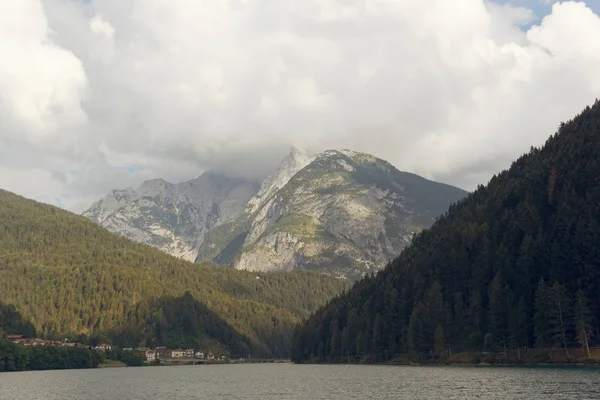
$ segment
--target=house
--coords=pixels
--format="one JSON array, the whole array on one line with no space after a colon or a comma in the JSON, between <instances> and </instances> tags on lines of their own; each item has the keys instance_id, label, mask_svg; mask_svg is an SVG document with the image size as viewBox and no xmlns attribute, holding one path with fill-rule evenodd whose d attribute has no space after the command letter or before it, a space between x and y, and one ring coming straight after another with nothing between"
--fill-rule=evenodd
<instances>
[{"instance_id":1,"label":"house","mask_svg":"<svg viewBox=\"0 0 600 400\"><path fill-rule=\"evenodd\" d=\"M7 339L15 343L16 344L22 343L22 341L26 339L23 338L23 335L11 335L7 336Z\"/></svg>"},{"instance_id":2,"label":"house","mask_svg":"<svg viewBox=\"0 0 600 400\"><path fill-rule=\"evenodd\" d=\"M22 344L26 346L43 346L47 344L47 343L48 342L38 338L26 338L22 339L18 339L14 341L14 342L18 344Z\"/></svg>"},{"instance_id":3,"label":"house","mask_svg":"<svg viewBox=\"0 0 600 400\"><path fill-rule=\"evenodd\" d=\"M68 342L68 339L64 342L56 340L45 340L38 338L25 338L21 335L13 335L6 337L12 341L16 344L20 344L26 346L47 346L68 347L72 347L85 348L86 346L80 343L72 342Z\"/></svg>"},{"instance_id":4,"label":"house","mask_svg":"<svg viewBox=\"0 0 600 400\"><path fill-rule=\"evenodd\" d=\"M198 359L204 359L204 353L201 351L199 351L195 353L195 357Z\"/></svg>"},{"instance_id":5,"label":"house","mask_svg":"<svg viewBox=\"0 0 600 400\"><path fill-rule=\"evenodd\" d=\"M110 346L112 345L104 344L100 344L95 347L94 346L94 350L99 351L110 351L112 347Z\"/></svg>"},{"instance_id":6,"label":"house","mask_svg":"<svg viewBox=\"0 0 600 400\"><path fill-rule=\"evenodd\" d=\"M145 357L147 363L151 363L155 361L157 357L157 352L153 350L148 349L148 350L141 351L142 356Z\"/></svg>"},{"instance_id":7,"label":"house","mask_svg":"<svg viewBox=\"0 0 600 400\"><path fill-rule=\"evenodd\" d=\"M185 357L185 351L181 349L171 350L171 357L174 358L181 358Z\"/></svg>"},{"instance_id":8,"label":"house","mask_svg":"<svg viewBox=\"0 0 600 400\"><path fill-rule=\"evenodd\" d=\"M213 351L209 351L207 358L208 361L214 361L215 358L213 353L211 352Z\"/></svg>"},{"instance_id":9,"label":"house","mask_svg":"<svg viewBox=\"0 0 600 400\"><path fill-rule=\"evenodd\" d=\"M169 358L170 354L168 348L167 350L166 346L160 346L155 348L155 356L157 359L164 358Z\"/></svg>"},{"instance_id":10,"label":"house","mask_svg":"<svg viewBox=\"0 0 600 400\"><path fill-rule=\"evenodd\" d=\"M193 358L195 353L194 350L195 349L189 349L185 350L185 357L188 358Z\"/></svg>"}]
</instances>

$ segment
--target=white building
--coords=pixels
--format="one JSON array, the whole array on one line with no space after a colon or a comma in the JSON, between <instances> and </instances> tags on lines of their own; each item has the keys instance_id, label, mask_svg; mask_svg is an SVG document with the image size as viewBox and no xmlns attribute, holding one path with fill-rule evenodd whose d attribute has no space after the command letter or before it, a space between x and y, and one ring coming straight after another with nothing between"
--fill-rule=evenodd
<instances>
[{"instance_id":1,"label":"white building","mask_svg":"<svg viewBox=\"0 0 600 400\"><path fill-rule=\"evenodd\" d=\"M171 350L171 357L174 358L181 358L185 357L185 351L181 349Z\"/></svg>"},{"instance_id":2,"label":"white building","mask_svg":"<svg viewBox=\"0 0 600 400\"><path fill-rule=\"evenodd\" d=\"M146 361L147 363L151 363L155 361L156 359L156 352L153 350L146 350L145 353Z\"/></svg>"}]
</instances>

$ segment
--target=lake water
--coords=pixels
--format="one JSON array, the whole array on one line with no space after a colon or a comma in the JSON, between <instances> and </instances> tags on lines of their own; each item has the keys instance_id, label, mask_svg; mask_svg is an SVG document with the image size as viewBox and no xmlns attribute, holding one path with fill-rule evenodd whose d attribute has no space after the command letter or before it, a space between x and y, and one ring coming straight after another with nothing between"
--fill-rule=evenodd
<instances>
[{"instance_id":1,"label":"lake water","mask_svg":"<svg viewBox=\"0 0 600 400\"><path fill-rule=\"evenodd\" d=\"M261 364L229 365L155 367L6 373L0 374L0 400L85 400L232 399L362 399L441 399L520 399L583 399L600 400L600 369L556 368L503 368L380 366Z\"/></svg>"}]
</instances>

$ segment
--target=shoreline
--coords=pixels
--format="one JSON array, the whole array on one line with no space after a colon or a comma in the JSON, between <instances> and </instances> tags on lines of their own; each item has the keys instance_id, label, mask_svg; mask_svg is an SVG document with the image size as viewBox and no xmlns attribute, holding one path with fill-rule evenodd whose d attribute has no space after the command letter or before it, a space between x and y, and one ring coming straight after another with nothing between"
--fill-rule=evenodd
<instances>
[{"instance_id":1,"label":"shoreline","mask_svg":"<svg viewBox=\"0 0 600 400\"><path fill-rule=\"evenodd\" d=\"M338 363L326 362L322 363L318 362L302 362L300 363L290 362L295 365L330 365L334 366L343 365L366 366L397 366L420 367L461 367L484 368L494 367L497 368L501 367L512 368L522 367L526 368L545 367L556 367L565 368L569 367L576 368L600 368L600 361L595 361L591 363L576 362L578 363L528 363L524 362L520 363L478 363L456 362L433 362L429 363L419 362L389 362L383 363L361 362L352 362Z\"/></svg>"}]
</instances>

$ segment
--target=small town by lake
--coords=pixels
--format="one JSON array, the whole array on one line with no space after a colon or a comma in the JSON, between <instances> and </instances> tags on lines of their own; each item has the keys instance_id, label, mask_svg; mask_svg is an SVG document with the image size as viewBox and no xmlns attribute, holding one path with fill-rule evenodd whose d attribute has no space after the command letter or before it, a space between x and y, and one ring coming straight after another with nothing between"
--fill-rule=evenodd
<instances>
[{"instance_id":1,"label":"small town by lake","mask_svg":"<svg viewBox=\"0 0 600 400\"><path fill-rule=\"evenodd\" d=\"M600 369L579 367L519 367L376 366L342 365L249 364L239 365L212 365L78 370L16 372L0 374L0 400L91 400L228 399L293 399L408 399L447 400L496 399L549 400L558 399L587 400L600 398Z\"/></svg>"}]
</instances>

